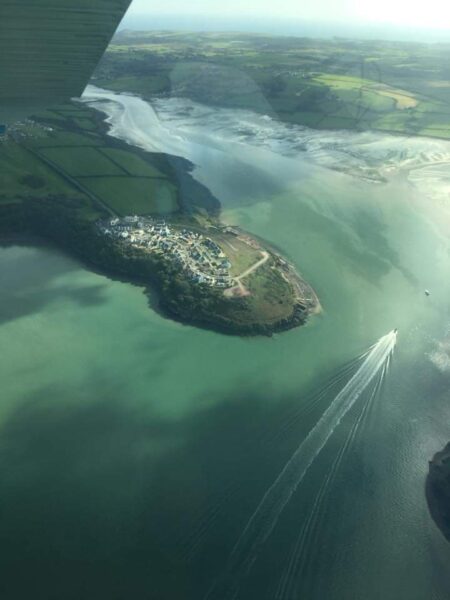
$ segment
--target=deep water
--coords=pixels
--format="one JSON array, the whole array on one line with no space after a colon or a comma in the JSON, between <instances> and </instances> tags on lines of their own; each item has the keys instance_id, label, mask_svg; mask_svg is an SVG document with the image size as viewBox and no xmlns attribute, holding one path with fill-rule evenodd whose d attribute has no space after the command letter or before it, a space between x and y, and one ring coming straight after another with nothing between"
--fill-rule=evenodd
<instances>
[{"instance_id":1,"label":"deep water","mask_svg":"<svg viewBox=\"0 0 450 600\"><path fill-rule=\"evenodd\" d=\"M450 373L446 365L450 288L449 219L444 186L438 174L428 175L448 150L444 142L437 155L422 146L438 142L348 134L343 149L311 132L291 131L302 150L282 139L285 129L249 113L231 113L176 101L155 104L157 111L131 113L138 125L120 130L120 104L111 112L116 134L144 132L141 142L188 158L196 164L195 176L209 187L224 205L223 218L267 239L289 257L318 293L325 311L304 327L269 338L238 339L177 324L152 311L141 289L96 275L54 250L16 246L0 249L0 487L1 591L4 598L201 600L221 574L242 531L270 485L353 372L342 369L394 327L399 329L397 345L388 375L363 420L359 421L364 401L355 403L301 482L240 588L238 599L373 600L446 600L450 595L450 548L428 515L424 487L429 460L450 438ZM395 170L396 161L386 162L397 151L417 156L413 178L406 164ZM351 149L361 162L355 176L342 167ZM379 184L365 178L364 160L385 177ZM246 121L246 133L236 134L236 121ZM323 395L317 394L334 377L333 383Z\"/></svg>"}]
</instances>

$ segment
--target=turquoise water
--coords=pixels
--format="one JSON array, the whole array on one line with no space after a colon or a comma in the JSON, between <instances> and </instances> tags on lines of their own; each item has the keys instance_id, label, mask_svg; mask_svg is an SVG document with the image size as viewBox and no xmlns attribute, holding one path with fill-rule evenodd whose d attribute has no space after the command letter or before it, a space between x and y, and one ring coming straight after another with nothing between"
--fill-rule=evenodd
<instances>
[{"instance_id":1,"label":"turquoise water","mask_svg":"<svg viewBox=\"0 0 450 600\"><path fill-rule=\"evenodd\" d=\"M51 248L12 247L0 249L0 376L2 393L0 432L0 502L3 575L1 584L4 598L100 598L202 599L223 571L233 547L266 490L350 375L345 373L325 395L316 395L328 381L387 332L398 326L398 343L388 376L338 463L334 462L366 403L363 398L347 415L302 481L251 569L240 582L238 598L247 600L280 598L394 600L447 599L450 593L449 547L429 517L423 491L428 459L450 439L450 376L445 360L449 321L450 263L446 206L420 191L401 173L378 185L270 148L208 136L204 125L191 125L178 132L184 143L180 151L198 165L195 175L223 201L225 219L267 239L289 257L319 294L324 310L306 326L270 338L239 339L184 326L161 317L150 308L141 289L102 277Z\"/></svg>"}]
</instances>

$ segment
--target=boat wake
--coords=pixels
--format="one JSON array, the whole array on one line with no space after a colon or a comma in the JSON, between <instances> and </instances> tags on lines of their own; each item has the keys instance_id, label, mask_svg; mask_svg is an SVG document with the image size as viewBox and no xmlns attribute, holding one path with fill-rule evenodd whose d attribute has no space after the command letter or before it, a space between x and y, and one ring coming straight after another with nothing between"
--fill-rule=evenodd
<instances>
[{"instance_id":1,"label":"boat wake","mask_svg":"<svg viewBox=\"0 0 450 600\"><path fill-rule=\"evenodd\" d=\"M317 548L316 544L321 532L321 518L323 510L341 466L357 439L364 433L375 399L379 393L389 368L389 362L386 362L383 367L379 376L375 379L375 383L367 400L362 407L346 438L329 469L316 495L310 511L301 529L280 581L276 595L276 600L287 600L298 597L297 582L302 580L303 575L309 565L314 562L315 554L317 554Z\"/></svg>"},{"instance_id":2,"label":"boat wake","mask_svg":"<svg viewBox=\"0 0 450 600\"><path fill-rule=\"evenodd\" d=\"M213 585L206 597L209 600L216 598L222 600L226 598L236 598L242 578L247 574L258 556L265 542L275 527L282 512L306 474L309 468L332 435L336 428L364 391L378 375L385 372L397 340L397 331L395 330L384 336L370 349L361 365L344 387L336 396L326 411L295 452L264 496L249 520L231 554L225 573ZM290 573L298 560L294 558L286 579L290 580ZM335 472L343 457L343 453L338 462L331 468L331 473ZM279 597L283 597L286 586L286 581L279 591Z\"/></svg>"}]
</instances>

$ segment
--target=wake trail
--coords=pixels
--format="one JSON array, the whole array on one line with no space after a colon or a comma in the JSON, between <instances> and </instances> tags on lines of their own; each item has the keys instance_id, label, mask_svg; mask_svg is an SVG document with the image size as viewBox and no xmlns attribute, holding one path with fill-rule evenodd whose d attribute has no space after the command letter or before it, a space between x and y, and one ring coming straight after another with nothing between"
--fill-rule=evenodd
<instances>
[{"instance_id":1,"label":"wake trail","mask_svg":"<svg viewBox=\"0 0 450 600\"><path fill-rule=\"evenodd\" d=\"M303 442L298 448L264 496L246 526L231 554L228 565L223 577L218 579L207 594L205 598L212 599L236 598L242 577L246 575L257 558L265 542L277 524L280 514L293 495L311 465L344 417L370 383L384 367L396 344L397 334L395 330L381 338L372 348L358 370L339 393Z\"/></svg>"},{"instance_id":2,"label":"wake trail","mask_svg":"<svg viewBox=\"0 0 450 600\"><path fill-rule=\"evenodd\" d=\"M307 559L311 560L311 553L308 551L310 547L315 545L315 539L311 541L312 531L317 525L318 516L326 496L336 477L344 458L352 447L359 433L364 429L375 398L381 389L387 369L388 363L383 366L381 374L374 387L371 394L349 432L317 494L311 511L308 518L302 528L284 574L281 579L275 600L282 600L294 597L294 586L296 581L305 568L305 563ZM316 538L320 534L316 531Z\"/></svg>"},{"instance_id":3,"label":"wake trail","mask_svg":"<svg viewBox=\"0 0 450 600\"><path fill-rule=\"evenodd\" d=\"M333 393L338 386L348 377L350 373L354 373L357 367L367 355L371 351L369 350L350 362L333 375L324 387L314 394L299 408L289 411L283 419L277 432L264 433L261 437L261 442L269 444L273 443L286 435L286 433L295 427L299 420L312 413L327 396Z\"/></svg>"},{"instance_id":4,"label":"wake trail","mask_svg":"<svg viewBox=\"0 0 450 600\"><path fill-rule=\"evenodd\" d=\"M196 519L196 524L191 532L188 533L179 543L181 548L180 557L184 562L191 562L201 546L209 531L218 519L225 506L232 500L239 490L239 486L235 484L229 486L227 491L223 494L218 502L217 501Z\"/></svg>"},{"instance_id":5,"label":"wake trail","mask_svg":"<svg viewBox=\"0 0 450 600\"><path fill-rule=\"evenodd\" d=\"M352 374L353 374L370 351L369 349L340 368L319 391L314 394L299 408L289 411L283 419L279 430L275 434L268 428L256 441L267 446L274 443L294 427L299 420L315 410L317 406ZM210 506L195 519L197 525L179 541L181 559L188 562L192 560L223 508L232 497L238 492L239 486L235 484L229 486L227 491L219 501Z\"/></svg>"},{"instance_id":6,"label":"wake trail","mask_svg":"<svg viewBox=\"0 0 450 600\"><path fill-rule=\"evenodd\" d=\"M289 411L282 421L280 428L275 434L268 428L256 441L267 446L274 443L294 427L299 420L315 410L317 406L352 374L353 374L370 351L369 349L342 367L333 375L322 389L317 392L299 408ZM192 560L213 524L218 518L223 508L240 487L236 484L228 487L228 492L221 497L220 501L211 506L196 519L198 525L180 541L180 547L185 548L181 552L182 560L188 562Z\"/></svg>"}]
</instances>

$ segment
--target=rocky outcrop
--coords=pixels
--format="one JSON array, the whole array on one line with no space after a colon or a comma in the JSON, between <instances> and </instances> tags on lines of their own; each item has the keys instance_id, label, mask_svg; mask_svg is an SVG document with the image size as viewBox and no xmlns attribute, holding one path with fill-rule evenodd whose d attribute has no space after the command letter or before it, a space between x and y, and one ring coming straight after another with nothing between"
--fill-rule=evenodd
<instances>
[{"instance_id":1,"label":"rocky outcrop","mask_svg":"<svg viewBox=\"0 0 450 600\"><path fill-rule=\"evenodd\" d=\"M429 463L429 471L426 483L426 495L431 516L446 538L450 541L450 442L442 451L437 453Z\"/></svg>"}]
</instances>

